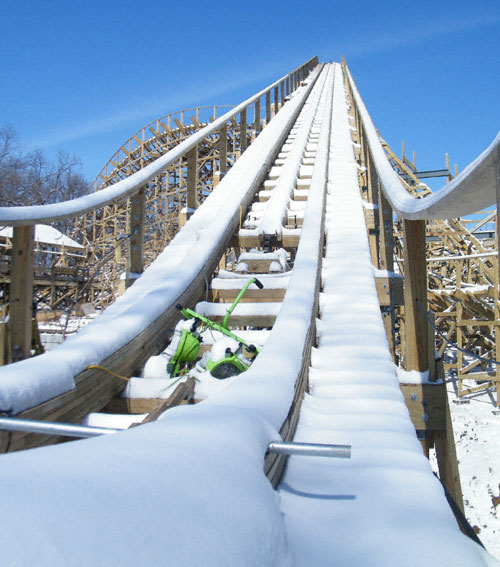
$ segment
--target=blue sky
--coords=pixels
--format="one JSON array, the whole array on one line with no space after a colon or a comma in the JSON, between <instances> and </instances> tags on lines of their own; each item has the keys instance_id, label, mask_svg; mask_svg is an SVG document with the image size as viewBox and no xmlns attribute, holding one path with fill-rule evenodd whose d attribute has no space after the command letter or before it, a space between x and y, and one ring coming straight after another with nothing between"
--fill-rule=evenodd
<instances>
[{"instance_id":1,"label":"blue sky","mask_svg":"<svg viewBox=\"0 0 500 567\"><path fill-rule=\"evenodd\" d=\"M500 1L466 1L361 1L273 2L266 1L240 2L89 0L81 2L19 0L0 3L0 125L11 123L18 131L25 150L40 147L51 157L60 149L81 157L85 175L92 180L111 155L130 135L155 118L180 109L199 105L239 103L315 54L323 61L338 61L343 53L378 130L399 155L403 138L409 155L415 149L419 169L444 168L444 154L449 151L451 162L462 169L493 140L500 127Z\"/></svg>"}]
</instances>

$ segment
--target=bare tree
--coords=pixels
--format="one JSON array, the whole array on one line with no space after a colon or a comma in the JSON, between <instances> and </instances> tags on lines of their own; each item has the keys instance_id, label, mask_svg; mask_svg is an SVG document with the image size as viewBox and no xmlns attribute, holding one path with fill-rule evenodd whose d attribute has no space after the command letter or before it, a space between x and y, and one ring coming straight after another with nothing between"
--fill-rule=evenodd
<instances>
[{"instance_id":1,"label":"bare tree","mask_svg":"<svg viewBox=\"0 0 500 567\"><path fill-rule=\"evenodd\" d=\"M18 137L16 132L12 125L5 125L0 130L0 204L6 206L17 204L17 198L18 188L22 182L24 167L24 162L19 153Z\"/></svg>"},{"instance_id":2,"label":"bare tree","mask_svg":"<svg viewBox=\"0 0 500 567\"><path fill-rule=\"evenodd\" d=\"M81 164L79 159L64 152L60 152L54 162L50 162L39 148L24 155L20 150L17 133L11 125L5 125L0 130L0 206L39 205L62 201L78 197L86 192L89 184L79 171Z\"/></svg>"}]
</instances>

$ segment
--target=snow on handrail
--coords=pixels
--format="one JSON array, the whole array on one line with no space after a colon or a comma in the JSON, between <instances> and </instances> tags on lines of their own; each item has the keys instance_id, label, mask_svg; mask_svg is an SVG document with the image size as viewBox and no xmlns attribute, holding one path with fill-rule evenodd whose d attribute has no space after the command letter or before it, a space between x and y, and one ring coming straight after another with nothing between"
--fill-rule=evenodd
<instances>
[{"instance_id":1,"label":"snow on handrail","mask_svg":"<svg viewBox=\"0 0 500 567\"><path fill-rule=\"evenodd\" d=\"M4 226L29 225L52 222L82 215L96 209L122 201L136 193L143 186L162 171L178 160L191 149L209 135L219 130L230 120L268 92L277 86L298 70L313 64L318 59L314 57L305 63L276 81L267 87L232 109L182 142L177 146L142 169L129 177L96 192L78 198L63 202L45 205L14 207L0 207L0 224Z\"/></svg>"},{"instance_id":2,"label":"snow on handrail","mask_svg":"<svg viewBox=\"0 0 500 567\"><path fill-rule=\"evenodd\" d=\"M453 180L431 195L421 199L414 198L403 187L400 179L389 163L372 120L359 93L349 70L346 65L346 71L356 106L360 116L376 170L382 185L383 190L394 211L403 218L412 220L456 218L484 209L496 202L496 190L500 183L500 131L489 147L485 150Z\"/></svg>"}]
</instances>

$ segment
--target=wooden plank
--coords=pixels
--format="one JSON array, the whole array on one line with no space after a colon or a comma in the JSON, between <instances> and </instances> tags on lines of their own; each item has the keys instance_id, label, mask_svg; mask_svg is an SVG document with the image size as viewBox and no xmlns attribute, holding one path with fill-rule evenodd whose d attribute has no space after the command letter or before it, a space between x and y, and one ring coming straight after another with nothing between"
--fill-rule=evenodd
<instances>
[{"instance_id":1,"label":"wooden plank","mask_svg":"<svg viewBox=\"0 0 500 567\"><path fill-rule=\"evenodd\" d=\"M157 404L163 401L161 398L128 398L118 397L112 399L105 407L103 410L105 413L126 414L143 414L151 412Z\"/></svg>"},{"instance_id":2,"label":"wooden plank","mask_svg":"<svg viewBox=\"0 0 500 567\"><path fill-rule=\"evenodd\" d=\"M265 288L263 290L257 289L247 289L244 296L240 301L241 303L250 302L273 302L282 301L286 292L286 288L277 288L273 289ZM212 295L214 300L218 298L222 302L233 302L236 298L241 289L212 289Z\"/></svg>"},{"instance_id":3,"label":"wooden plank","mask_svg":"<svg viewBox=\"0 0 500 567\"><path fill-rule=\"evenodd\" d=\"M253 273L269 273L269 269L272 262L278 260L264 259L246 259L242 260L248 267L248 272Z\"/></svg>"},{"instance_id":4,"label":"wooden plank","mask_svg":"<svg viewBox=\"0 0 500 567\"><path fill-rule=\"evenodd\" d=\"M238 237L239 247L251 249L249 248L260 247L263 245L263 239L262 235L245 235L239 234Z\"/></svg>"},{"instance_id":5,"label":"wooden plank","mask_svg":"<svg viewBox=\"0 0 500 567\"><path fill-rule=\"evenodd\" d=\"M194 389L195 383L194 378L190 377L184 382L179 384L169 398L158 403L143 421L138 424L133 424L132 427L151 422L156 420L163 413L170 408L181 404L185 400L194 398Z\"/></svg>"},{"instance_id":6,"label":"wooden plank","mask_svg":"<svg viewBox=\"0 0 500 567\"><path fill-rule=\"evenodd\" d=\"M300 238L300 234L294 235L296 234L285 234L282 238L282 246L285 248L294 248L298 247Z\"/></svg>"},{"instance_id":7,"label":"wooden plank","mask_svg":"<svg viewBox=\"0 0 500 567\"><path fill-rule=\"evenodd\" d=\"M233 312L230 318L230 323L231 327L271 327L274 323L277 315L269 314L238 315ZM211 315L210 320L217 322L222 322L225 316Z\"/></svg>"}]
</instances>

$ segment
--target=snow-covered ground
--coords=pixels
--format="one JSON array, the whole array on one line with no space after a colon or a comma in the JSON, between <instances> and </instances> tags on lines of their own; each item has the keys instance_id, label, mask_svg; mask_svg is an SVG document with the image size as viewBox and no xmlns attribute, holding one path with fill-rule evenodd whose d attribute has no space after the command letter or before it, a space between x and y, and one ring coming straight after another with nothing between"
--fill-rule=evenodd
<instances>
[{"instance_id":1,"label":"snow-covered ground","mask_svg":"<svg viewBox=\"0 0 500 567\"><path fill-rule=\"evenodd\" d=\"M466 516L469 522L476 530L483 544L490 553L500 560L500 501L495 508L493 499L500 496L500 411L496 407L494 394L490 391L481 392L458 399L454 380L448 380L447 387L455 438Z\"/></svg>"}]
</instances>

